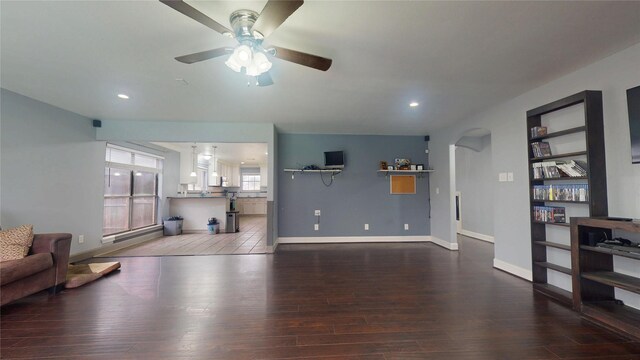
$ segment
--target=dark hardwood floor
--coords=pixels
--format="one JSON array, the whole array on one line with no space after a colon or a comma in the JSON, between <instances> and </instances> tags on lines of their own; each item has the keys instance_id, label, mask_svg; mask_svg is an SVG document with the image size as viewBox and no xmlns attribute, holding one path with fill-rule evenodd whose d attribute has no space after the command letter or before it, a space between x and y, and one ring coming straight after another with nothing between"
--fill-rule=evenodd
<instances>
[{"instance_id":1,"label":"dark hardwood floor","mask_svg":"<svg viewBox=\"0 0 640 360\"><path fill-rule=\"evenodd\" d=\"M461 241L461 252L450 252L432 244L281 245L276 255L121 258L122 270L87 286L65 291L53 298L41 293L2 307L0 320L1 358L127 359L270 359L289 358L344 359L640 359L640 343L625 339L585 322L573 311L533 292L530 283L491 268L492 244ZM92 261L110 261L103 258Z\"/></svg>"}]
</instances>

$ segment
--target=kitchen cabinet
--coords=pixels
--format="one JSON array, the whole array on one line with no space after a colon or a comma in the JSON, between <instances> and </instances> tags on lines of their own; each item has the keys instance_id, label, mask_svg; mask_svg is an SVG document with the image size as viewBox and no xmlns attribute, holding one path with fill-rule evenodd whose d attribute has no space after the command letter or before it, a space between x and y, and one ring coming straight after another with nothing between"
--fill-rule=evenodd
<instances>
[{"instance_id":1,"label":"kitchen cabinet","mask_svg":"<svg viewBox=\"0 0 640 360\"><path fill-rule=\"evenodd\" d=\"M268 170L267 166L263 164L264 165L260 165L260 186L263 187L267 187L268 185Z\"/></svg>"},{"instance_id":2,"label":"kitchen cabinet","mask_svg":"<svg viewBox=\"0 0 640 360\"><path fill-rule=\"evenodd\" d=\"M266 215L266 209L267 205L266 198L239 198L237 201L238 212L239 210L241 215Z\"/></svg>"},{"instance_id":3,"label":"kitchen cabinet","mask_svg":"<svg viewBox=\"0 0 640 360\"><path fill-rule=\"evenodd\" d=\"M228 178L230 182L230 186L239 187L241 186L240 171L240 167L237 165L233 165L231 166L230 167L230 174Z\"/></svg>"}]
</instances>

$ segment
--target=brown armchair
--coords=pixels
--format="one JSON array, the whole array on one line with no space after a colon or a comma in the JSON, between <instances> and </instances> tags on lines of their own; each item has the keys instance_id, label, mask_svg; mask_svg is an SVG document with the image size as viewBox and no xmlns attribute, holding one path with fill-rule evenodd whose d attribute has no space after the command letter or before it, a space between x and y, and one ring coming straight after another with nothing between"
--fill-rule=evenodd
<instances>
[{"instance_id":1,"label":"brown armchair","mask_svg":"<svg viewBox=\"0 0 640 360\"><path fill-rule=\"evenodd\" d=\"M52 293L56 293L62 286L66 280L72 235L65 233L53 233L49 234L35 234L32 246L26 258L0 262L0 306L20 298L47 289Z\"/></svg>"}]
</instances>

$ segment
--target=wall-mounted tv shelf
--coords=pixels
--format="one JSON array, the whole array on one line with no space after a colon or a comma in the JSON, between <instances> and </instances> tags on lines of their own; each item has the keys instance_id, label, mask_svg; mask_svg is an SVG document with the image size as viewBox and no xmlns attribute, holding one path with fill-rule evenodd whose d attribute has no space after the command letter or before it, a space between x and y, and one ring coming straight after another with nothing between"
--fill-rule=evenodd
<instances>
[{"instance_id":1,"label":"wall-mounted tv shelf","mask_svg":"<svg viewBox=\"0 0 640 360\"><path fill-rule=\"evenodd\" d=\"M612 239L616 230L632 233L640 233L640 220L632 221L622 221L603 218L571 218L572 277L573 285L573 303L574 309L581 312L584 317L616 332L640 339L640 310L625 305L615 298L615 288L622 289L633 293L640 294L640 277L615 272L613 256L632 259L638 263L637 268L640 268L640 249L632 247L617 249L595 246L589 243L603 234Z\"/></svg>"},{"instance_id":2,"label":"wall-mounted tv shelf","mask_svg":"<svg viewBox=\"0 0 640 360\"><path fill-rule=\"evenodd\" d=\"M295 178L295 174L320 174L321 176L324 174L330 174L332 179L333 179L335 175L339 174L344 170L340 169L320 169L316 170L296 169L284 169L284 172L288 173L292 173L291 174L293 180Z\"/></svg>"},{"instance_id":3,"label":"wall-mounted tv shelf","mask_svg":"<svg viewBox=\"0 0 640 360\"><path fill-rule=\"evenodd\" d=\"M583 216L608 216L602 101L602 93L598 91L584 91L527 111L527 144L529 172L531 241L532 253L532 276L534 290L544 294L567 305L572 306L572 291L547 282L550 270L556 273L550 275L566 287L573 288L570 276L575 269L567 267L572 261L565 251L572 253L575 249L570 246L570 231L564 230L570 227L569 218L576 215ZM586 160L586 176L569 176L560 172L561 177L536 178L533 168L552 161ZM561 199L543 200L534 198L534 187L560 187L566 185L586 185L587 197L585 201L573 201ZM565 222L554 222L540 221L540 213L536 219L535 212L539 208L552 209L559 207L563 209ZM564 117L553 113L582 103L584 107L584 120ZM544 156L534 150L534 146L540 146L540 142L546 142L549 150ZM549 132L538 132L531 129L546 126ZM552 221L556 221L552 214Z\"/></svg>"}]
</instances>

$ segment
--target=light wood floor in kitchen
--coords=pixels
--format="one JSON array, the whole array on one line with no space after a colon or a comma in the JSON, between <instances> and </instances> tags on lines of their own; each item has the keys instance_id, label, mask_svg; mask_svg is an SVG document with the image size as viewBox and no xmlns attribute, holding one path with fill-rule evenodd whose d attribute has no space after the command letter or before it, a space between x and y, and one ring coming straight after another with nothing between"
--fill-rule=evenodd
<instances>
[{"instance_id":1,"label":"light wood floor in kitchen","mask_svg":"<svg viewBox=\"0 0 640 360\"><path fill-rule=\"evenodd\" d=\"M210 235L206 233L195 233L172 236L166 236L147 242L98 256L105 257L150 256L208 255L255 254L266 254L266 216L256 215L240 216L240 232L236 233Z\"/></svg>"}]
</instances>

